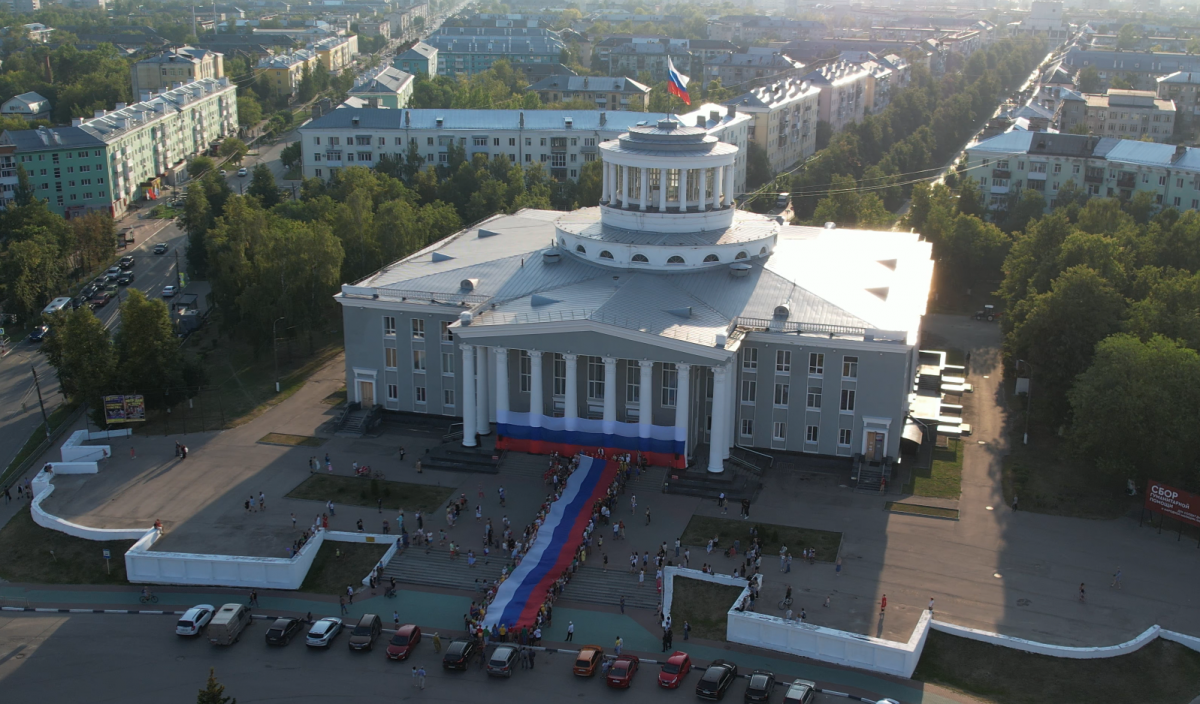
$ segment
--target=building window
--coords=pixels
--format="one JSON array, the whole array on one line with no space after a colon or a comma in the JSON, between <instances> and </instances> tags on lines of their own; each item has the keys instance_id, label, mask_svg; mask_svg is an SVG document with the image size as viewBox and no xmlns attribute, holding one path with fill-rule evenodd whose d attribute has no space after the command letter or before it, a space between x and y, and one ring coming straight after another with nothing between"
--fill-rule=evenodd
<instances>
[{"instance_id":1,"label":"building window","mask_svg":"<svg viewBox=\"0 0 1200 704\"><path fill-rule=\"evenodd\" d=\"M566 362L564 357L560 354L555 353L553 359L553 395L560 396L565 395L566 387Z\"/></svg>"},{"instance_id":2,"label":"building window","mask_svg":"<svg viewBox=\"0 0 1200 704\"><path fill-rule=\"evenodd\" d=\"M787 350L777 350L776 357L776 372L782 374L790 373L791 359L791 351Z\"/></svg>"},{"instance_id":3,"label":"building window","mask_svg":"<svg viewBox=\"0 0 1200 704\"><path fill-rule=\"evenodd\" d=\"M852 429L845 428L839 429L838 442L838 446L849 447L851 442Z\"/></svg>"},{"instance_id":4,"label":"building window","mask_svg":"<svg viewBox=\"0 0 1200 704\"><path fill-rule=\"evenodd\" d=\"M807 443L812 443L814 444L818 442L819 434L819 426L813 425L806 426L806 432L805 439Z\"/></svg>"},{"instance_id":5,"label":"building window","mask_svg":"<svg viewBox=\"0 0 1200 704\"><path fill-rule=\"evenodd\" d=\"M790 385L785 383L782 384L778 383L774 387L774 405L777 407L787 407L789 402L790 389Z\"/></svg>"},{"instance_id":6,"label":"building window","mask_svg":"<svg viewBox=\"0 0 1200 704\"><path fill-rule=\"evenodd\" d=\"M398 386L395 384L387 384L387 398L390 400L398 400Z\"/></svg>"},{"instance_id":7,"label":"building window","mask_svg":"<svg viewBox=\"0 0 1200 704\"><path fill-rule=\"evenodd\" d=\"M455 390L452 388L447 388L443 390L443 404L447 407L455 407Z\"/></svg>"},{"instance_id":8,"label":"building window","mask_svg":"<svg viewBox=\"0 0 1200 704\"><path fill-rule=\"evenodd\" d=\"M675 363L663 363L662 368L661 406L665 408L674 408L676 404L678 385L678 371Z\"/></svg>"},{"instance_id":9,"label":"building window","mask_svg":"<svg viewBox=\"0 0 1200 704\"><path fill-rule=\"evenodd\" d=\"M396 324L395 317L391 316L384 316L383 320L384 326L384 335L393 336L396 334Z\"/></svg>"},{"instance_id":10,"label":"building window","mask_svg":"<svg viewBox=\"0 0 1200 704\"><path fill-rule=\"evenodd\" d=\"M778 441L786 441L786 422L777 421L773 423L773 440Z\"/></svg>"},{"instance_id":11,"label":"building window","mask_svg":"<svg viewBox=\"0 0 1200 704\"><path fill-rule=\"evenodd\" d=\"M824 353L810 353L809 362L809 374L819 376L823 375L823 371Z\"/></svg>"},{"instance_id":12,"label":"building window","mask_svg":"<svg viewBox=\"0 0 1200 704\"><path fill-rule=\"evenodd\" d=\"M640 402L640 369L637 361L633 360L625 360L626 376L626 404L636 404Z\"/></svg>"},{"instance_id":13,"label":"building window","mask_svg":"<svg viewBox=\"0 0 1200 704\"><path fill-rule=\"evenodd\" d=\"M411 321L412 335L413 339L425 339L425 326L424 319L414 318Z\"/></svg>"},{"instance_id":14,"label":"building window","mask_svg":"<svg viewBox=\"0 0 1200 704\"><path fill-rule=\"evenodd\" d=\"M421 404L425 404L427 401L426 391L426 387L422 386L414 386L414 398L416 403Z\"/></svg>"},{"instance_id":15,"label":"building window","mask_svg":"<svg viewBox=\"0 0 1200 704\"><path fill-rule=\"evenodd\" d=\"M385 367L391 369L397 368L397 350L393 347L385 347Z\"/></svg>"},{"instance_id":16,"label":"building window","mask_svg":"<svg viewBox=\"0 0 1200 704\"><path fill-rule=\"evenodd\" d=\"M855 409L855 398L856 392L852 389L843 389L841 392L841 399L840 410L843 412L852 413Z\"/></svg>"},{"instance_id":17,"label":"building window","mask_svg":"<svg viewBox=\"0 0 1200 704\"><path fill-rule=\"evenodd\" d=\"M843 356L843 378L850 379L857 379L858 363L858 356Z\"/></svg>"},{"instance_id":18,"label":"building window","mask_svg":"<svg viewBox=\"0 0 1200 704\"><path fill-rule=\"evenodd\" d=\"M453 342L453 335L450 329L451 321L440 321L440 338L442 342Z\"/></svg>"},{"instance_id":19,"label":"building window","mask_svg":"<svg viewBox=\"0 0 1200 704\"><path fill-rule=\"evenodd\" d=\"M454 352L441 352L441 366L442 374L448 376L453 376L455 373L455 361L456 357Z\"/></svg>"},{"instance_id":20,"label":"building window","mask_svg":"<svg viewBox=\"0 0 1200 704\"><path fill-rule=\"evenodd\" d=\"M532 383L532 371L531 358L527 351L523 350L518 350L519 381L519 391L526 393L531 392Z\"/></svg>"},{"instance_id":21,"label":"building window","mask_svg":"<svg viewBox=\"0 0 1200 704\"><path fill-rule=\"evenodd\" d=\"M822 387L810 386L808 389L806 404L807 408L816 410L821 408Z\"/></svg>"},{"instance_id":22,"label":"building window","mask_svg":"<svg viewBox=\"0 0 1200 704\"><path fill-rule=\"evenodd\" d=\"M743 360L743 369L747 371L756 371L758 362L758 350L755 348L749 347L744 349L742 354Z\"/></svg>"},{"instance_id":23,"label":"building window","mask_svg":"<svg viewBox=\"0 0 1200 704\"><path fill-rule=\"evenodd\" d=\"M424 350L413 350L413 371L426 371L426 354Z\"/></svg>"},{"instance_id":24,"label":"building window","mask_svg":"<svg viewBox=\"0 0 1200 704\"><path fill-rule=\"evenodd\" d=\"M588 356L587 398L595 400L603 400L605 391L605 365L601 357Z\"/></svg>"},{"instance_id":25,"label":"building window","mask_svg":"<svg viewBox=\"0 0 1200 704\"><path fill-rule=\"evenodd\" d=\"M742 436L749 437L753 437L753 419L747 418L743 418L741 421L741 425L740 432Z\"/></svg>"},{"instance_id":26,"label":"building window","mask_svg":"<svg viewBox=\"0 0 1200 704\"><path fill-rule=\"evenodd\" d=\"M741 400L742 404L754 404L756 400L757 381L747 379L742 381Z\"/></svg>"}]
</instances>

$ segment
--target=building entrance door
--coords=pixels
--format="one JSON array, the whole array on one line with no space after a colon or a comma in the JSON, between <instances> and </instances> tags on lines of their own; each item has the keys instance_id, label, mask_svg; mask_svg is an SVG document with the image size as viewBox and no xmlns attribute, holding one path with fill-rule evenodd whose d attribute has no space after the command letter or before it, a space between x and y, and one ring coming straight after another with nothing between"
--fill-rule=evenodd
<instances>
[{"instance_id":1,"label":"building entrance door","mask_svg":"<svg viewBox=\"0 0 1200 704\"><path fill-rule=\"evenodd\" d=\"M358 382L358 388L359 402L365 409L375 405L374 382L370 380L364 380L360 379Z\"/></svg>"},{"instance_id":2,"label":"building entrance door","mask_svg":"<svg viewBox=\"0 0 1200 704\"><path fill-rule=\"evenodd\" d=\"M878 462L883 460L886 449L886 434L882 432L872 431L867 430L866 433L866 448L865 457L868 462Z\"/></svg>"}]
</instances>

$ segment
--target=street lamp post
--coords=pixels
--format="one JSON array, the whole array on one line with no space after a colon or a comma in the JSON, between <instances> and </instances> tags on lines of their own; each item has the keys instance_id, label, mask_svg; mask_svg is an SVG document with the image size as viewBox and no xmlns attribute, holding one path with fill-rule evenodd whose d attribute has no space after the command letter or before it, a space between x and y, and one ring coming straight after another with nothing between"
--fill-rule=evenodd
<instances>
[{"instance_id":1,"label":"street lamp post","mask_svg":"<svg viewBox=\"0 0 1200 704\"><path fill-rule=\"evenodd\" d=\"M1029 380L1026 393L1026 411L1025 426L1023 438L1023 444L1028 445L1028 436L1029 420L1031 407L1032 385L1032 365L1028 362L1024 360L1016 360L1018 367L1023 364L1027 367Z\"/></svg>"},{"instance_id":2,"label":"street lamp post","mask_svg":"<svg viewBox=\"0 0 1200 704\"><path fill-rule=\"evenodd\" d=\"M285 320L285 317L280 317L273 322L272 326L274 367L275 371L275 387L277 394L280 390L280 384L278 368L277 339L276 330L276 326L278 322Z\"/></svg>"}]
</instances>

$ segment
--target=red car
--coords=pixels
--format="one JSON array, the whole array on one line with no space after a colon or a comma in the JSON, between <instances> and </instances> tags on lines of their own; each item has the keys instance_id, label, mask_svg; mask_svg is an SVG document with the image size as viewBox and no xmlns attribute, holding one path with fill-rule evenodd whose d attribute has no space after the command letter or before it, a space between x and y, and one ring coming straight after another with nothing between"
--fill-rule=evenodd
<instances>
[{"instance_id":1,"label":"red car","mask_svg":"<svg viewBox=\"0 0 1200 704\"><path fill-rule=\"evenodd\" d=\"M386 651L387 659L400 661L407 659L421 639L421 631L417 625L407 624L399 627L389 641Z\"/></svg>"},{"instance_id":2,"label":"red car","mask_svg":"<svg viewBox=\"0 0 1200 704\"><path fill-rule=\"evenodd\" d=\"M632 655L625 654L617 657L609 669L606 678L606 684L612 688L628 688L638 670L639 664L639 657Z\"/></svg>"},{"instance_id":3,"label":"red car","mask_svg":"<svg viewBox=\"0 0 1200 704\"><path fill-rule=\"evenodd\" d=\"M682 651L675 651L662 666L658 679L660 687L673 689L678 687L691 668L691 663L689 655Z\"/></svg>"}]
</instances>

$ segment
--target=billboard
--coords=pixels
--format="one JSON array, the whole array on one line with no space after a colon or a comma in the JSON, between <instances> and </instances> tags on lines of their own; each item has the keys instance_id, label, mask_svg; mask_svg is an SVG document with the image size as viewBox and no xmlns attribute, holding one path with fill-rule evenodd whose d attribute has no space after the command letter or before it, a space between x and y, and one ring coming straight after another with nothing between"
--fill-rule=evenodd
<instances>
[{"instance_id":1,"label":"billboard","mask_svg":"<svg viewBox=\"0 0 1200 704\"><path fill-rule=\"evenodd\" d=\"M1173 488L1151 479L1147 485L1145 505L1146 509L1167 515L1194 526L1200 527L1200 497L1185 491Z\"/></svg>"},{"instance_id":2,"label":"billboard","mask_svg":"<svg viewBox=\"0 0 1200 704\"><path fill-rule=\"evenodd\" d=\"M145 421L145 412L144 399L142 395L108 395L103 398L106 424Z\"/></svg>"}]
</instances>

